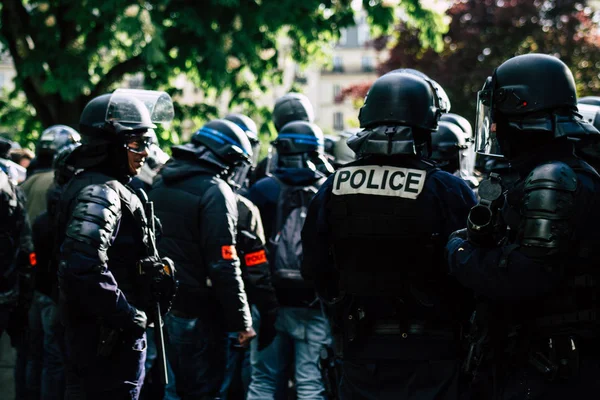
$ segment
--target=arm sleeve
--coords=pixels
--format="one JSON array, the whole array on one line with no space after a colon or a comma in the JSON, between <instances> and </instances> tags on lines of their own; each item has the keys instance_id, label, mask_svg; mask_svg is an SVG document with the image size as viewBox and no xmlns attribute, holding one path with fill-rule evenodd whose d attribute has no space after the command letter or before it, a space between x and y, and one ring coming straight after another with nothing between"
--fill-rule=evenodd
<instances>
[{"instance_id":1,"label":"arm sleeve","mask_svg":"<svg viewBox=\"0 0 600 400\"><path fill-rule=\"evenodd\" d=\"M92 185L83 189L78 195L61 250L61 261L59 265L59 283L68 303L77 305L78 310L88 315L104 318L107 323L117 328L126 328L133 323L135 309L127 302L107 264L108 260L107 251L116 235L121 216L120 199L116 191L106 185Z\"/></svg>"},{"instance_id":2,"label":"arm sleeve","mask_svg":"<svg viewBox=\"0 0 600 400\"><path fill-rule=\"evenodd\" d=\"M517 302L526 298L535 297L548 293L559 284L569 263L569 244L573 231L576 202L577 176L567 165L559 162L553 162L536 167L527 177L523 184L523 196L519 205L520 215L520 222L513 240L499 247L479 247L460 238L453 238L447 245L449 266L451 271L463 285L473 289L476 293L494 300L511 301Z\"/></svg>"},{"instance_id":3,"label":"arm sleeve","mask_svg":"<svg viewBox=\"0 0 600 400\"><path fill-rule=\"evenodd\" d=\"M315 288L319 297L324 300L332 300L339 295L337 284L339 280L339 275L334 265L332 254L330 250L330 233L328 221L328 213L327 204L331 195L333 176L324 183L310 203L307 215L302 232L303 254L302 271L302 275L305 280L314 282Z\"/></svg>"},{"instance_id":4,"label":"arm sleeve","mask_svg":"<svg viewBox=\"0 0 600 400\"><path fill-rule=\"evenodd\" d=\"M272 284L269 264L265 244L265 240L261 217L258 208L248 200L240 196L238 198L238 207L239 215L237 239L237 248L240 253L240 258L243 278L250 303L255 304L261 313L270 312L278 307L278 302L275 294L275 290Z\"/></svg>"},{"instance_id":5,"label":"arm sleeve","mask_svg":"<svg viewBox=\"0 0 600 400\"><path fill-rule=\"evenodd\" d=\"M236 198L230 187L225 182L220 182L206 191L202 199L202 209L200 215L201 248L208 274L223 312L227 331L236 332L249 329L252 325L249 307L245 290L241 275L240 262L236 247L237 220L238 216Z\"/></svg>"}]
</instances>

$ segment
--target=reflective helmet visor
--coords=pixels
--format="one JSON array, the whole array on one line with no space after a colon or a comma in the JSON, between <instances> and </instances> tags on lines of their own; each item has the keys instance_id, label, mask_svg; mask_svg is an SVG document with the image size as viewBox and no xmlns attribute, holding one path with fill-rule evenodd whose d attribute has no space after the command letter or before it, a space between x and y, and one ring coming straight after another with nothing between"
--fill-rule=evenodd
<instances>
[{"instance_id":1,"label":"reflective helmet visor","mask_svg":"<svg viewBox=\"0 0 600 400\"><path fill-rule=\"evenodd\" d=\"M142 124L163 123L172 121L174 114L173 104L171 98L166 92L158 91L131 89L117 89L111 96L107 109L106 122L115 122L123 124ZM153 126L147 126L149 129Z\"/></svg>"},{"instance_id":2,"label":"reflective helmet visor","mask_svg":"<svg viewBox=\"0 0 600 400\"><path fill-rule=\"evenodd\" d=\"M476 136L475 140L476 152L480 154L496 157L503 157L496 135L496 126L492 119L492 98L493 94L492 89L492 80L489 76L483 88L483 89L478 92L476 122Z\"/></svg>"}]
</instances>

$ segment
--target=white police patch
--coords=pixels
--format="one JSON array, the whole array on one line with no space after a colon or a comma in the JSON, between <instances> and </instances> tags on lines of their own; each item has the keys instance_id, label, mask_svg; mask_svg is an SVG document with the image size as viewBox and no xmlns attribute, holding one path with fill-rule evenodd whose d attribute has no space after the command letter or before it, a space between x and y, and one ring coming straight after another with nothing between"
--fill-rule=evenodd
<instances>
[{"instance_id":1,"label":"white police patch","mask_svg":"<svg viewBox=\"0 0 600 400\"><path fill-rule=\"evenodd\" d=\"M416 199L423 189L426 177L426 171L415 169L400 168L388 166L361 166L341 168L337 171L334 179L333 194L340 195L360 194L386 196L393 196L412 199Z\"/></svg>"}]
</instances>

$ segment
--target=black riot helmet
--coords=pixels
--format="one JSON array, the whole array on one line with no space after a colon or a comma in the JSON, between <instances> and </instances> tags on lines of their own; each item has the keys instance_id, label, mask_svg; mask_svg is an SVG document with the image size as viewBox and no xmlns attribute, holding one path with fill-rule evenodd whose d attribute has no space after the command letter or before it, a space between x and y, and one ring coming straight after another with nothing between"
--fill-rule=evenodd
<instances>
[{"instance_id":1,"label":"black riot helmet","mask_svg":"<svg viewBox=\"0 0 600 400\"><path fill-rule=\"evenodd\" d=\"M203 164L207 164L217 169L223 178L235 189L242 186L251 167L252 154L252 147L245 132L237 125L229 120L217 119L208 122L194 134L190 144L172 147L172 153L175 158L187 158Z\"/></svg>"},{"instance_id":2,"label":"black riot helmet","mask_svg":"<svg viewBox=\"0 0 600 400\"><path fill-rule=\"evenodd\" d=\"M361 128L371 128L375 126L383 126L404 125L429 131L437 130L437 124L442 111L436 94L433 87L427 80L416 75L403 72L397 72L384 75L376 80L368 92L363 106L359 112L359 119Z\"/></svg>"},{"instance_id":3,"label":"black riot helmet","mask_svg":"<svg viewBox=\"0 0 600 400\"><path fill-rule=\"evenodd\" d=\"M232 122L239 126L245 133L252 147L252 164L254 168L257 165L260 148L260 143L258 134L258 130L255 122L249 117L242 114L232 113L225 116L224 119Z\"/></svg>"},{"instance_id":4,"label":"black riot helmet","mask_svg":"<svg viewBox=\"0 0 600 400\"><path fill-rule=\"evenodd\" d=\"M347 145L360 157L371 154L388 155L400 154L424 156L430 145L430 133L436 130L441 113L446 110L447 105L442 102L431 82L415 73L410 72L391 72L377 79L368 92L364 104L359 113L359 120L363 131L348 139Z\"/></svg>"},{"instance_id":5,"label":"black riot helmet","mask_svg":"<svg viewBox=\"0 0 600 400\"><path fill-rule=\"evenodd\" d=\"M582 120L577 112L577 103L575 82L572 74L568 67L556 57L542 54L528 54L512 58L500 65L486 81L483 88L478 94L478 102L476 132L476 147L478 153L494 156L513 158L524 156L536 148L550 143L553 139L563 137L581 137L597 134L596 130L589 124Z\"/></svg>"},{"instance_id":6,"label":"black riot helmet","mask_svg":"<svg viewBox=\"0 0 600 400\"><path fill-rule=\"evenodd\" d=\"M464 117L454 113L445 113L440 116L440 121L445 121L450 122L460 127L466 136L472 138L473 136L473 130L470 122Z\"/></svg>"},{"instance_id":7,"label":"black riot helmet","mask_svg":"<svg viewBox=\"0 0 600 400\"><path fill-rule=\"evenodd\" d=\"M440 121L438 129L431 134L431 144L432 152L430 158L440 165L444 171L454 174L458 172L461 167L461 162L464 158L464 152L468 150L468 146L465 137L464 132L456 125L452 123L444 121Z\"/></svg>"},{"instance_id":8,"label":"black riot helmet","mask_svg":"<svg viewBox=\"0 0 600 400\"><path fill-rule=\"evenodd\" d=\"M281 168L309 168L320 172L327 175L333 172L333 168L324 155L324 136L320 127L312 123L304 121L294 121L288 123L282 127L276 139L272 142L272 146L276 149L277 155L277 166Z\"/></svg>"},{"instance_id":9,"label":"black riot helmet","mask_svg":"<svg viewBox=\"0 0 600 400\"><path fill-rule=\"evenodd\" d=\"M81 135L74 129L65 125L54 125L44 130L40 136L36 145L36 155L35 168L50 168L52 164L52 160L55 154L64 147L81 141Z\"/></svg>"},{"instance_id":10,"label":"black riot helmet","mask_svg":"<svg viewBox=\"0 0 600 400\"><path fill-rule=\"evenodd\" d=\"M295 121L289 123L282 127L276 139L272 143L276 149L278 154L285 155L313 152L323 152L324 148L324 136L321 129L315 124L303 121Z\"/></svg>"},{"instance_id":11,"label":"black riot helmet","mask_svg":"<svg viewBox=\"0 0 600 400\"><path fill-rule=\"evenodd\" d=\"M252 148L247 136L239 126L230 121L221 119L211 121L206 124L195 133L192 138L192 143L198 145L204 145L214 153L226 163L231 166L243 163L250 163L252 155Z\"/></svg>"},{"instance_id":12,"label":"black riot helmet","mask_svg":"<svg viewBox=\"0 0 600 400\"><path fill-rule=\"evenodd\" d=\"M305 121L311 123L314 121L314 112L313 107L309 100L306 96L299 93L290 92L276 100L273 111L272 116L275 127L278 132L282 129L283 126L292 121Z\"/></svg>"},{"instance_id":13,"label":"black riot helmet","mask_svg":"<svg viewBox=\"0 0 600 400\"><path fill-rule=\"evenodd\" d=\"M54 157L52 167L54 171L54 181L57 185L61 186L67 183L77 172L77 168L72 164L72 160L69 159L74 150L80 146L81 146L81 143L74 143L69 145L65 146L58 151Z\"/></svg>"},{"instance_id":14,"label":"black riot helmet","mask_svg":"<svg viewBox=\"0 0 600 400\"><path fill-rule=\"evenodd\" d=\"M146 90L124 89L118 89L111 94L105 94L92 99L86 106L81 114L79 126L82 137L82 146L75 151L76 155L74 164L79 168L85 168L101 165L105 172L120 179L129 176L128 168L127 151L140 154L146 152L154 139L152 129L156 128L156 124L171 121L174 115L173 105L170 96L165 92Z\"/></svg>"}]
</instances>

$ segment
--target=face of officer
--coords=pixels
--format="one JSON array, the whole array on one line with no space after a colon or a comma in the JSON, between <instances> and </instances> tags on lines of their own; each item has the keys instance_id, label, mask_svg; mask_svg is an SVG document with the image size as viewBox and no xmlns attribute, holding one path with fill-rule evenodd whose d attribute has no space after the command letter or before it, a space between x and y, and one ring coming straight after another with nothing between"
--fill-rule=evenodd
<instances>
[{"instance_id":1,"label":"face of officer","mask_svg":"<svg viewBox=\"0 0 600 400\"><path fill-rule=\"evenodd\" d=\"M128 162L129 173L133 176L138 175L145 161L148 156L148 149L151 143L151 138L140 135L136 135L130 137L126 139L125 146L127 150L127 154Z\"/></svg>"}]
</instances>

